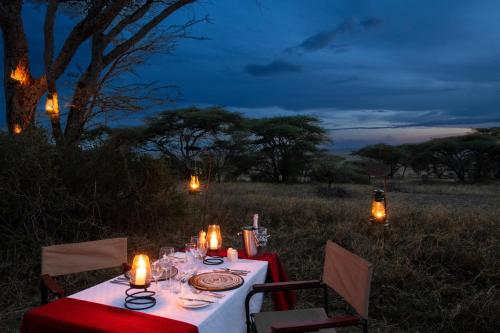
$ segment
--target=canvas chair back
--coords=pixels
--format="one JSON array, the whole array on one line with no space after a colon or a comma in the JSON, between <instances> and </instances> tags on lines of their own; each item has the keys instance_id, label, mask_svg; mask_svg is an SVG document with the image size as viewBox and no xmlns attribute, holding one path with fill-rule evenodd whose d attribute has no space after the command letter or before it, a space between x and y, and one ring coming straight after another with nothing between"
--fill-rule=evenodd
<instances>
[{"instance_id":1,"label":"canvas chair back","mask_svg":"<svg viewBox=\"0 0 500 333\"><path fill-rule=\"evenodd\" d=\"M358 313L362 317L368 319L368 312L370 288L373 269L372 264L360 257L348 251L337 244L329 240L326 245L325 250L325 256L322 280L329 287L333 289L349 303Z\"/></svg>"},{"instance_id":2,"label":"canvas chair back","mask_svg":"<svg viewBox=\"0 0 500 333\"><path fill-rule=\"evenodd\" d=\"M65 244L42 247L42 275L47 274L51 276L56 276L119 266L123 263L127 263L127 238L114 238L110 239L77 243Z\"/></svg>"}]
</instances>

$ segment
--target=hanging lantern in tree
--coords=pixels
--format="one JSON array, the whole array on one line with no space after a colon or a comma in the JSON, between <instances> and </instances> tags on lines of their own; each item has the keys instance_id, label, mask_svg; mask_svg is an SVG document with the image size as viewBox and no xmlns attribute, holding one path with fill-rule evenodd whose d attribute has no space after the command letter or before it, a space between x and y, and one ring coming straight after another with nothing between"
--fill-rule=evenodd
<instances>
[{"instance_id":1,"label":"hanging lantern in tree","mask_svg":"<svg viewBox=\"0 0 500 333\"><path fill-rule=\"evenodd\" d=\"M201 192L201 190L200 183L198 175L194 174L193 173L190 177L189 188L189 193L192 194L196 194L200 192Z\"/></svg>"},{"instance_id":2,"label":"hanging lantern in tree","mask_svg":"<svg viewBox=\"0 0 500 333\"><path fill-rule=\"evenodd\" d=\"M22 128L19 124L15 124L14 127L14 131L13 129L14 134L21 134L22 130Z\"/></svg>"},{"instance_id":3,"label":"hanging lantern in tree","mask_svg":"<svg viewBox=\"0 0 500 333\"><path fill-rule=\"evenodd\" d=\"M388 225L387 203L385 193L383 190L378 189L373 191L372 195L371 204L371 211L370 222L380 224Z\"/></svg>"},{"instance_id":4,"label":"hanging lantern in tree","mask_svg":"<svg viewBox=\"0 0 500 333\"><path fill-rule=\"evenodd\" d=\"M45 106L45 109L48 115L52 117L58 115L59 113L58 97L57 92L53 92L52 94L48 94Z\"/></svg>"}]
</instances>

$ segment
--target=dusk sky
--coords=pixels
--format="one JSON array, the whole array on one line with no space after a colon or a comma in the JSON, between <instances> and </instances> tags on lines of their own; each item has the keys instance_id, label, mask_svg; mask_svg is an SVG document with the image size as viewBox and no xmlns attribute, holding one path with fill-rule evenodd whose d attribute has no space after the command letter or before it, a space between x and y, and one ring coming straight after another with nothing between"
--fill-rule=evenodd
<instances>
[{"instance_id":1,"label":"dusk sky","mask_svg":"<svg viewBox=\"0 0 500 333\"><path fill-rule=\"evenodd\" d=\"M152 56L148 65L141 68L140 82L158 81L179 86L183 95L174 107L220 105L252 117L303 114L316 115L330 131L335 148L342 149L378 142L395 143L414 142L445 135L461 134L473 127L499 126L500 120L500 2L496 0L442 0L438 1L414 0L371 1L341 0L308 1L304 0L211 0L198 3L176 15L173 20L180 23L188 17L210 16L211 24L201 23L193 29L192 34L203 36L209 40L181 40L172 55L159 54ZM44 9L31 6L25 9L26 31L31 32L30 43L31 51L43 45L42 37ZM43 59L41 51L32 54L33 70L40 71ZM72 25L68 18L60 18L59 27L69 29ZM85 68L84 48L77 59ZM143 115L134 115L129 123L139 120ZM40 114L39 121L47 122L46 115ZM6 127L2 116L0 127ZM3 93L0 102L4 108Z\"/></svg>"}]
</instances>

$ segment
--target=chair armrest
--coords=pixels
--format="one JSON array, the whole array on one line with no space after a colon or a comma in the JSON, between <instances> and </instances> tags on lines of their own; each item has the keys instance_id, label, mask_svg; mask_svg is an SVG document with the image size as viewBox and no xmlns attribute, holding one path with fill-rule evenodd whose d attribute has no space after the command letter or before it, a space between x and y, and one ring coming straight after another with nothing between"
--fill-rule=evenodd
<instances>
[{"instance_id":1,"label":"chair armrest","mask_svg":"<svg viewBox=\"0 0 500 333\"><path fill-rule=\"evenodd\" d=\"M49 275L45 274L41 276L41 278L42 282L49 291L54 294L61 298L64 297L65 293L64 289Z\"/></svg>"},{"instance_id":2,"label":"chair armrest","mask_svg":"<svg viewBox=\"0 0 500 333\"><path fill-rule=\"evenodd\" d=\"M363 322L359 317L355 316L336 316L323 321L307 321L291 323L287 323L279 324L272 325L271 330L272 333L291 333L310 332L317 331L321 329L340 327L348 326L359 325L363 324Z\"/></svg>"},{"instance_id":3,"label":"chair armrest","mask_svg":"<svg viewBox=\"0 0 500 333\"><path fill-rule=\"evenodd\" d=\"M320 288L324 286L321 281L317 280L310 280L306 281L298 281L282 282L270 283L258 284L254 284L251 291L260 292L264 292L283 291L292 290L305 289Z\"/></svg>"}]
</instances>

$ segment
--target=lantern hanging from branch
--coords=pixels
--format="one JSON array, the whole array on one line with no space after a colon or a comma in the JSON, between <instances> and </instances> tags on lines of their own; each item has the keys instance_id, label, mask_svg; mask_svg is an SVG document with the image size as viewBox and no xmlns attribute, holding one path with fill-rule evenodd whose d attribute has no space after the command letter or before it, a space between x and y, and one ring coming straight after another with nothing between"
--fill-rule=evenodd
<instances>
[{"instance_id":1,"label":"lantern hanging from branch","mask_svg":"<svg viewBox=\"0 0 500 333\"><path fill-rule=\"evenodd\" d=\"M133 262L132 267L130 271L130 286L133 288L143 288L145 289L149 287L151 282L151 268L148 255L140 254L135 256Z\"/></svg>"},{"instance_id":2,"label":"lantern hanging from branch","mask_svg":"<svg viewBox=\"0 0 500 333\"><path fill-rule=\"evenodd\" d=\"M196 194L201 192L201 188L199 179L198 175L194 174L193 173L190 177L189 188L189 193L192 194Z\"/></svg>"},{"instance_id":3,"label":"lantern hanging from branch","mask_svg":"<svg viewBox=\"0 0 500 333\"><path fill-rule=\"evenodd\" d=\"M385 193L383 190L378 189L373 191L372 195L371 204L371 211L370 222L379 224L383 224L387 226L389 224L388 220L387 203Z\"/></svg>"},{"instance_id":4,"label":"lantern hanging from branch","mask_svg":"<svg viewBox=\"0 0 500 333\"><path fill-rule=\"evenodd\" d=\"M29 78L27 68L21 63L19 63L14 70L11 71L10 78L18 82L22 85L28 84L27 83Z\"/></svg>"},{"instance_id":5,"label":"lantern hanging from branch","mask_svg":"<svg viewBox=\"0 0 500 333\"><path fill-rule=\"evenodd\" d=\"M22 130L22 128L19 124L15 124L14 127L13 131L15 135L21 134Z\"/></svg>"},{"instance_id":6,"label":"lantern hanging from branch","mask_svg":"<svg viewBox=\"0 0 500 333\"><path fill-rule=\"evenodd\" d=\"M207 238L209 249L210 250L212 251L221 249L222 245L222 239L220 227L219 225L209 225L208 228L206 236Z\"/></svg>"},{"instance_id":7,"label":"lantern hanging from branch","mask_svg":"<svg viewBox=\"0 0 500 333\"><path fill-rule=\"evenodd\" d=\"M59 114L58 97L57 93L55 92L53 93L48 95L47 98L45 106L46 113L50 116L55 116Z\"/></svg>"}]
</instances>

